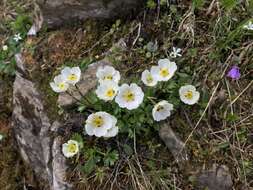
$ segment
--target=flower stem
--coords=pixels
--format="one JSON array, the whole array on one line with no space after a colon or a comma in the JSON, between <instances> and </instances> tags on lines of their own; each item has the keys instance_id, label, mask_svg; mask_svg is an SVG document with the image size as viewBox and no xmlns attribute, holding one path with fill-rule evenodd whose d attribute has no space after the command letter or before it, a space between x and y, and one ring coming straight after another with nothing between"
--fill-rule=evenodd
<instances>
[{"instance_id":1,"label":"flower stem","mask_svg":"<svg viewBox=\"0 0 253 190\"><path fill-rule=\"evenodd\" d=\"M147 97L150 101L151 103L155 105L157 103L152 99L157 99L153 97Z\"/></svg>"},{"instance_id":2,"label":"flower stem","mask_svg":"<svg viewBox=\"0 0 253 190\"><path fill-rule=\"evenodd\" d=\"M83 104L83 103L72 94L70 92L66 91L66 93L78 102L78 103Z\"/></svg>"},{"instance_id":3,"label":"flower stem","mask_svg":"<svg viewBox=\"0 0 253 190\"><path fill-rule=\"evenodd\" d=\"M93 105L92 104L88 98L81 92L80 88L76 85L74 85L81 97L85 99L85 100L89 105Z\"/></svg>"},{"instance_id":4,"label":"flower stem","mask_svg":"<svg viewBox=\"0 0 253 190\"><path fill-rule=\"evenodd\" d=\"M96 152L104 156L106 155L106 154L98 150L96 150Z\"/></svg>"}]
</instances>

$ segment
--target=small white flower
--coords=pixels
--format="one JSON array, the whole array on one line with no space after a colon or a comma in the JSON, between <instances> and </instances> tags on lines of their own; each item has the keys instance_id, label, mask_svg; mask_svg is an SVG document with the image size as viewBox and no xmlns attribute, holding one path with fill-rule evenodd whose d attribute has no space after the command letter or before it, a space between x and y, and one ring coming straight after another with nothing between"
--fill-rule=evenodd
<instances>
[{"instance_id":1,"label":"small white flower","mask_svg":"<svg viewBox=\"0 0 253 190\"><path fill-rule=\"evenodd\" d=\"M182 51L180 48L173 47L173 51L170 53L170 57L174 58L183 56L179 53Z\"/></svg>"},{"instance_id":2,"label":"small white flower","mask_svg":"<svg viewBox=\"0 0 253 190\"><path fill-rule=\"evenodd\" d=\"M116 95L117 95L118 91L119 88L117 83L113 81L106 81L102 83L98 86L98 87L95 92L98 97L99 98L105 101L109 101L113 100Z\"/></svg>"},{"instance_id":3,"label":"small white flower","mask_svg":"<svg viewBox=\"0 0 253 190\"><path fill-rule=\"evenodd\" d=\"M59 75L54 78L54 82L50 82L50 85L53 90L54 91L58 93L63 92L64 92L68 89L69 85L66 80L65 77L61 76L63 75Z\"/></svg>"},{"instance_id":4,"label":"small white flower","mask_svg":"<svg viewBox=\"0 0 253 190\"><path fill-rule=\"evenodd\" d=\"M67 83L74 85L78 82L79 82L79 81L81 77L81 71L79 67L75 67L69 68L71 67L65 67L61 72L62 75L65 79Z\"/></svg>"},{"instance_id":5,"label":"small white flower","mask_svg":"<svg viewBox=\"0 0 253 190\"><path fill-rule=\"evenodd\" d=\"M248 24L244 25L243 28L249 30L253 30L253 25L252 21L249 21Z\"/></svg>"},{"instance_id":6,"label":"small white flower","mask_svg":"<svg viewBox=\"0 0 253 190\"><path fill-rule=\"evenodd\" d=\"M105 136L108 134L108 138L110 135L110 130L114 127L116 126L117 120L116 118L108 113L104 112L97 112L88 116L85 127L86 133L90 136L96 135L94 136L99 137ZM109 134L107 133L109 132Z\"/></svg>"},{"instance_id":7,"label":"small white flower","mask_svg":"<svg viewBox=\"0 0 253 190\"><path fill-rule=\"evenodd\" d=\"M0 141L4 140L3 139L3 135L1 133L0 135Z\"/></svg>"},{"instance_id":8,"label":"small white flower","mask_svg":"<svg viewBox=\"0 0 253 190\"><path fill-rule=\"evenodd\" d=\"M196 89L194 86L190 85L184 85L186 86L182 86L179 90L179 93L181 101L185 103L185 104L192 105L198 102L199 98L200 98L200 94Z\"/></svg>"},{"instance_id":9,"label":"small white flower","mask_svg":"<svg viewBox=\"0 0 253 190\"><path fill-rule=\"evenodd\" d=\"M174 74L177 69L177 66L175 62L172 62L168 59L160 59L158 62L158 66L152 66L151 69L151 75L159 81L167 81L172 78Z\"/></svg>"},{"instance_id":10,"label":"small white flower","mask_svg":"<svg viewBox=\"0 0 253 190\"><path fill-rule=\"evenodd\" d=\"M143 102L144 96L144 94L142 90L137 84L133 83L129 85L128 84L124 84L121 86L120 86L118 94L115 99L115 101L119 106L119 107L123 108L127 108L129 110L135 109L139 107L139 105Z\"/></svg>"},{"instance_id":11,"label":"small white flower","mask_svg":"<svg viewBox=\"0 0 253 190\"><path fill-rule=\"evenodd\" d=\"M171 111L173 110L173 105L164 100L162 101L161 101L155 105L152 111L152 115L155 121L159 121L164 120L171 115Z\"/></svg>"},{"instance_id":12,"label":"small white flower","mask_svg":"<svg viewBox=\"0 0 253 190\"><path fill-rule=\"evenodd\" d=\"M156 85L158 81L154 78L150 72L151 71L146 70L142 72L142 74L141 79L144 84L148 86L154 86Z\"/></svg>"},{"instance_id":13,"label":"small white flower","mask_svg":"<svg viewBox=\"0 0 253 190\"><path fill-rule=\"evenodd\" d=\"M13 39L17 42L21 40L22 40L21 34L19 33L17 34L15 34Z\"/></svg>"},{"instance_id":14,"label":"small white flower","mask_svg":"<svg viewBox=\"0 0 253 190\"><path fill-rule=\"evenodd\" d=\"M6 45L5 44L2 48L3 51L7 51L8 50L8 46Z\"/></svg>"},{"instance_id":15,"label":"small white flower","mask_svg":"<svg viewBox=\"0 0 253 190\"><path fill-rule=\"evenodd\" d=\"M72 157L78 153L79 151L79 145L77 141L73 140L69 140L68 142L63 144L62 147L62 151L64 156L68 158Z\"/></svg>"},{"instance_id":16,"label":"small white flower","mask_svg":"<svg viewBox=\"0 0 253 190\"><path fill-rule=\"evenodd\" d=\"M96 75L99 80L100 84L101 83L105 81L113 81L117 83L118 83L120 79L120 75L119 71L115 70L113 67L109 66L105 66L103 67L99 67L97 71Z\"/></svg>"}]
</instances>

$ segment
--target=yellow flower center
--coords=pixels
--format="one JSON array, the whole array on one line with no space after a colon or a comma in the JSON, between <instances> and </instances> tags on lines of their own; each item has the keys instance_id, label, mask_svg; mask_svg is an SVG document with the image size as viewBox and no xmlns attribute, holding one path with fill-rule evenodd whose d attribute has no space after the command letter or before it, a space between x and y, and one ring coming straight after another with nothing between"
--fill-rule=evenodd
<instances>
[{"instance_id":1,"label":"yellow flower center","mask_svg":"<svg viewBox=\"0 0 253 190\"><path fill-rule=\"evenodd\" d=\"M113 78L113 76L112 75L108 75L104 77L104 80L112 80Z\"/></svg>"},{"instance_id":2,"label":"yellow flower center","mask_svg":"<svg viewBox=\"0 0 253 190\"><path fill-rule=\"evenodd\" d=\"M101 127L104 123L103 118L100 116L95 116L92 121L92 122L95 127Z\"/></svg>"},{"instance_id":3,"label":"yellow flower center","mask_svg":"<svg viewBox=\"0 0 253 190\"><path fill-rule=\"evenodd\" d=\"M149 74L146 79L148 83L152 83L153 82L153 78L151 74Z\"/></svg>"},{"instance_id":4,"label":"yellow flower center","mask_svg":"<svg viewBox=\"0 0 253 190\"><path fill-rule=\"evenodd\" d=\"M115 95L115 91L113 89L109 89L106 93L106 96L109 97L113 97Z\"/></svg>"},{"instance_id":5,"label":"yellow flower center","mask_svg":"<svg viewBox=\"0 0 253 190\"><path fill-rule=\"evenodd\" d=\"M77 149L77 145L73 143L69 144L68 144L67 148L68 152L73 153L75 153Z\"/></svg>"},{"instance_id":6,"label":"yellow flower center","mask_svg":"<svg viewBox=\"0 0 253 190\"><path fill-rule=\"evenodd\" d=\"M167 68L164 68L160 69L160 75L163 77L167 77L169 74L169 72Z\"/></svg>"},{"instance_id":7,"label":"yellow flower center","mask_svg":"<svg viewBox=\"0 0 253 190\"><path fill-rule=\"evenodd\" d=\"M190 99L194 98L193 97L193 92L189 90L184 94L185 98Z\"/></svg>"},{"instance_id":8,"label":"yellow flower center","mask_svg":"<svg viewBox=\"0 0 253 190\"><path fill-rule=\"evenodd\" d=\"M59 83L58 85L59 89L63 90L65 87L65 83Z\"/></svg>"},{"instance_id":9,"label":"yellow flower center","mask_svg":"<svg viewBox=\"0 0 253 190\"><path fill-rule=\"evenodd\" d=\"M157 107L157 110L158 112L164 109L164 107L160 105Z\"/></svg>"},{"instance_id":10,"label":"yellow flower center","mask_svg":"<svg viewBox=\"0 0 253 190\"><path fill-rule=\"evenodd\" d=\"M134 101L135 97L134 93L130 91L126 91L123 96L123 99L124 97L125 101L130 102L130 101Z\"/></svg>"},{"instance_id":11,"label":"yellow flower center","mask_svg":"<svg viewBox=\"0 0 253 190\"><path fill-rule=\"evenodd\" d=\"M74 74L72 74L68 76L68 80L73 81L77 80L77 76Z\"/></svg>"}]
</instances>

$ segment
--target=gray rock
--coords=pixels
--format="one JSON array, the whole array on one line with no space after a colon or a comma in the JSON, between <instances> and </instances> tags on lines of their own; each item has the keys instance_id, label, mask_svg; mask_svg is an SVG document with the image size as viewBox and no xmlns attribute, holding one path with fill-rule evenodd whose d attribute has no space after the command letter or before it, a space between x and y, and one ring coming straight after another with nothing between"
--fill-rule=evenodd
<instances>
[{"instance_id":1,"label":"gray rock","mask_svg":"<svg viewBox=\"0 0 253 190\"><path fill-rule=\"evenodd\" d=\"M188 161L188 156L183 143L176 135L171 128L168 123L165 123L161 129L160 129L159 133L160 137L164 142L170 151L173 155L176 161L179 162L183 162Z\"/></svg>"},{"instance_id":2,"label":"gray rock","mask_svg":"<svg viewBox=\"0 0 253 190\"><path fill-rule=\"evenodd\" d=\"M210 170L206 171L202 171L197 177L197 188L200 190L206 189L211 190L231 190L233 185L232 178L228 168L226 166L222 165L221 166L213 165L213 168Z\"/></svg>"},{"instance_id":3,"label":"gray rock","mask_svg":"<svg viewBox=\"0 0 253 190\"><path fill-rule=\"evenodd\" d=\"M44 180L43 185L44 189L63 190L71 189L71 185L65 181L65 175L67 167L65 163L65 159L61 152L61 145L59 137L52 130L56 130L62 125L56 121L51 122L49 119L49 114L44 104L42 93L37 89L36 85L29 76L27 69L22 59L21 54L16 54L16 60L18 69L15 80L13 90L13 109L12 124L20 152L23 158L31 167L35 172L39 178Z\"/></svg>"},{"instance_id":4,"label":"gray rock","mask_svg":"<svg viewBox=\"0 0 253 190\"><path fill-rule=\"evenodd\" d=\"M110 19L121 16L128 16L132 11L137 9L145 0L52 0L48 1L42 0L37 0L37 2L43 15L44 21L47 24L49 28L56 27L65 24L69 23L73 23L73 21L78 20L82 21L88 19Z\"/></svg>"}]
</instances>

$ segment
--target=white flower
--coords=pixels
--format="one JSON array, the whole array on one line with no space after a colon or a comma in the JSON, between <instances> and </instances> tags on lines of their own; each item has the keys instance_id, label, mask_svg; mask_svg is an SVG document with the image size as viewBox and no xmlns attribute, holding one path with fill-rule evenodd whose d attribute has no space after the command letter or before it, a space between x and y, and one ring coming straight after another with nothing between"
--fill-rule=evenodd
<instances>
[{"instance_id":1,"label":"white flower","mask_svg":"<svg viewBox=\"0 0 253 190\"><path fill-rule=\"evenodd\" d=\"M96 135L95 136L97 137L108 136L113 136L115 133L112 128L113 128L116 126L117 120L115 117L105 112L97 112L88 116L88 118L86 121L85 129L87 134L90 136Z\"/></svg>"},{"instance_id":2,"label":"white flower","mask_svg":"<svg viewBox=\"0 0 253 190\"><path fill-rule=\"evenodd\" d=\"M113 81L106 81L102 83L98 86L98 87L95 92L97 96L101 99L105 101L108 101L113 100L116 95L117 95L118 91L119 88L117 83Z\"/></svg>"},{"instance_id":3,"label":"white flower","mask_svg":"<svg viewBox=\"0 0 253 190\"><path fill-rule=\"evenodd\" d=\"M79 145L77 141L73 140L69 140L68 142L63 144L62 147L62 151L64 156L68 158L72 157L78 153L79 151Z\"/></svg>"},{"instance_id":4,"label":"white flower","mask_svg":"<svg viewBox=\"0 0 253 190\"><path fill-rule=\"evenodd\" d=\"M21 40L22 40L21 34L19 33L17 34L15 34L13 39L17 42Z\"/></svg>"},{"instance_id":5,"label":"white flower","mask_svg":"<svg viewBox=\"0 0 253 190\"><path fill-rule=\"evenodd\" d=\"M173 110L173 105L164 100L162 101L161 101L155 105L152 111L152 115L155 121L159 121L164 120L171 115L171 111Z\"/></svg>"},{"instance_id":6,"label":"white flower","mask_svg":"<svg viewBox=\"0 0 253 190\"><path fill-rule=\"evenodd\" d=\"M81 71L79 67L75 67L69 68L71 67L65 67L61 72L62 75L65 79L67 83L74 85L78 82L79 82L79 81L81 77Z\"/></svg>"},{"instance_id":7,"label":"white flower","mask_svg":"<svg viewBox=\"0 0 253 190\"><path fill-rule=\"evenodd\" d=\"M119 89L118 95L116 96L115 101L119 106L119 107L123 108L127 108L129 110L135 109L139 107L139 105L143 102L144 94L142 90L137 84L133 83L129 85L127 84L123 84Z\"/></svg>"},{"instance_id":8,"label":"white flower","mask_svg":"<svg viewBox=\"0 0 253 190\"><path fill-rule=\"evenodd\" d=\"M173 47L173 51L170 53L170 57L174 58L183 56L179 53L182 51L180 48Z\"/></svg>"},{"instance_id":9,"label":"white flower","mask_svg":"<svg viewBox=\"0 0 253 190\"><path fill-rule=\"evenodd\" d=\"M54 82L50 82L50 85L53 90L54 91L58 93L63 92L64 92L68 89L69 85L66 80L65 77L61 76L63 75L59 75L54 78Z\"/></svg>"},{"instance_id":10,"label":"white flower","mask_svg":"<svg viewBox=\"0 0 253 190\"><path fill-rule=\"evenodd\" d=\"M3 51L7 51L8 50L8 46L6 45L5 44L2 48Z\"/></svg>"},{"instance_id":11,"label":"white flower","mask_svg":"<svg viewBox=\"0 0 253 190\"><path fill-rule=\"evenodd\" d=\"M200 98L200 94L196 89L194 86L190 85L184 85L186 86L182 86L179 90L179 93L181 101L185 103L185 104L192 105L198 102L199 98Z\"/></svg>"},{"instance_id":12,"label":"white flower","mask_svg":"<svg viewBox=\"0 0 253 190\"><path fill-rule=\"evenodd\" d=\"M243 28L249 30L253 30L253 25L252 21L249 21L248 24L244 25Z\"/></svg>"},{"instance_id":13,"label":"white flower","mask_svg":"<svg viewBox=\"0 0 253 190\"><path fill-rule=\"evenodd\" d=\"M100 84L101 83L105 81L113 81L117 83L118 83L120 79L120 75L119 71L115 70L113 67L109 66L105 66L103 67L99 67L97 71L96 75L99 80Z\"/></svg>"},{"instance_id":14,"label":"white flower","mask_svg":"<svg viewBox=\"0 0 253 190\"><path fill-rule=\"evenodd\" d=\"M158 81L154 78L150 72L151 71L146 70L142 72L142 74L141 79L144 84L148 86L154 86L156 85Z\"/></svg>"},{"instance_id":15,"label":"white flower","mask_svg":"<svg viewBox=\"0 0 253 190\"><path fill-rule=\"evenodd\" d=\"M3 135L1 133L0 135L0 141L4 140L3 139Z\"/></svg>"},{"instance_id":16,"label":"white flower","mask_svg":"<svg viewBox=\"0 0 253 190\"><path fill-rule=\"evenodd\" d=\"M177 69L177 66L175 62L172 62L168 59L160 59L158 62L158 66L152 66L151 69L151 75L159 81L167 81L172 78L174 74Z\"/></svg>"},{"instance_id":17,"label":"white flower","mask_svg":"<svg viewBox=\"0 0 253 190\"><path fill-rule=\"evenodd\" d=\"M103 136L107 138L114 137L117 135L119 130L117 126L112 127L111 129L107 130L107 133Z\"/></svg>"}]
</instances>

